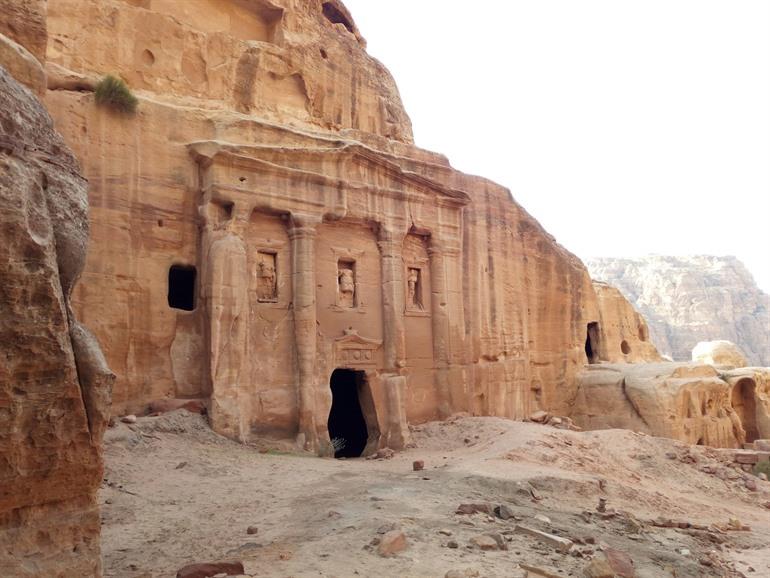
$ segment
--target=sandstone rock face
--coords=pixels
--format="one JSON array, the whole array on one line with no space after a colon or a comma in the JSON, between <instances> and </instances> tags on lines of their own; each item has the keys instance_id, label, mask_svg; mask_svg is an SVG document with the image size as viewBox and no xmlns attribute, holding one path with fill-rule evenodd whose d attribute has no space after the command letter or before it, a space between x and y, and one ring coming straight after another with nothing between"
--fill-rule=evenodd
<instances>
[{"instance_id":1,"label":"sandstone rock face","mask_svg":"<svg viewBox=\"0 0 770 578\"><path fill-rule=\"evenodd\" d=\"M101 441L108 417L112 377L94 338L75 318L69 300L84 263L88 236L86 183L71 152L54 129L49 115L31 92L15 81L0 63L0 277L0 444L0 576L100 576L99 537L100 521L95 495L102 478Z\"/></svg>"},{"instance_id":2,"label":"sandstone rock face","mask_svg":"<svg viewBox=\"0 0 770 578\"><path fill-rule=\"evenodd\" d=\"M717 341L701 342L696 345L692 352L692 361L718 366L728 366L734 368L741 368L747 366L747 361L744 355L736 345L728 341L722 340Z\"/></svg>"},{"instance_id":3,"label":"sandstone rock face","mask_svg":"<svg viewBox=\"0 0 770 578\"><path fill-rule=\"evenodd\" d=\"M618 287L649 322L651 339L661 353L680 361L689 360L692 349L698 342L721 339L733 342L743 351L751 365L770 366L770 296L761 291L743 264L733 257L712 257L708 256L678 257L651 256L637 259L595 259L586 262L593 277Z\"/></svg>"},{"instance_id":4,"label":"sandstone rock face","mask_svg":"<svg viewBox=\"0 0 770 578\"><path fill-rule=\"evenodd\" d=\"M588 360L629 362L653 358L653 348L644 342L643 321L621 297L608 289L599 298L582 263L558 244L500 185L455 171L442 156L412 146L410 124L390 75L366 53L360 34L341 3L312 1L190 1L48 0L48 68L54 77L46 102L89 177L93 242L83 279L73 299L77 312L96 332L118 377L114 397L119 413L140 413L151 401L166 398L207 398L214 429L238 440L257 435L295 437L304 448L341 455L403 447L409 440L408 424L456 413L523 417L542 407L565 416L575 393L575 376ZM119 115L95 104L88 80L117 70L141 100L135 116Z\"/></svg>"},{"instance_id":5,"label":"sandstone rock face","mask_svg":"<svg viewBox=\"0 0 770 578\"><path fill-rule=\"evenodd\" d=\"M45 63L47 46L46 4L47 0L0 0L0 36L4 36L25 48L38 62Z\"/></svg>"},{"instance_id":6,"label":"sandstone rock face","mask_svg":"<svg viewBox=\"0 0 770 578\"><path fill-rule=\"evenodd\" d=\"M588 366L587 371L578 376L579 387L571 416L577 424L586 429L622 428L680 440L692 444L699 444L717 447L742 447L743 443L750 442L770 435L770 368L744 368L721 373L709 364L669 363L605 364L598 366Z\"/></svg>"},{"instance_id":7,"label":"sandstone rock face","mask_svg":"<svg viewBox=\"0 0 770 578\"><path fill-rule=\"evenodd\" d=\"M643 362L660 361L661 357L649 337L649 330L645 319L633 307L618 289L605 283L593 281L593 287L598 300L599 318L598 329L598 347L594 347L593 355L587 355L595 360L602 360L614 362Z\"/></svg>"},{"instance_id":8,"label":"sandstone rock face","mask_svg":"<svg viewBox=\"0 0 770 578\"><path fill-rule=\"evenodd\" d=\"M131 87L170 104L212 110L230 110L284 124L337 131L352 128L406 142L412 141L411 125L401 103L395 83L386 69L363 50L364 42L346 8L336 0L244 0L48 0L48 60L78 73L120 74Z\"/></svg>"}]
</instances>

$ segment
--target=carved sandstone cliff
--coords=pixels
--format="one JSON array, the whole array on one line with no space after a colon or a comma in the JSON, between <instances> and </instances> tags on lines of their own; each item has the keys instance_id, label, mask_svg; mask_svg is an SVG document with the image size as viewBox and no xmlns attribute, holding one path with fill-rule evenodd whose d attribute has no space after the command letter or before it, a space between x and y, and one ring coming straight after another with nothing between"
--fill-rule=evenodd
<instances>
[{"instance_id":1,"label":"carved sandstone cliff","mask_svg":"<svg viewBox=\"0 0 770 578\"><path fill-rule=\"evenodd\" d=\"M410 123L389 73L365 52L363 40L347 10L338 2L273 0L172 2L165 0L49 0L48 103L59 127L82 161L90 183L93 246L74 300L79 313L96 332L118 377L114 394L118 410L140 412L155 398L206 398L214 429L239 440L256 435L295 436L305 447L328 452L330 438L345 436L334 423L346 391L355 396L356 415L342 416L340 424L356 421L364 433L356 446L364 453L383 446L402 447L408 440L408 424L464 411L479 415L522 417L541 406L565 414L575 394L575 376L585 363L590 323L594 361L635 361L652 357L640 319L620 295L600 301L615 304L604 314L584 265L561 246L497 184L453 170L445 158L412 145ZM113 71L124 77L140 99L136 115L121 115L96 105L91 89L95 79Z\"/></svg>"},{"instance_id":2,"label":"carved sandstone cliff","mask_svg":"<svg viewBox=\"0 0 770 578\"><path fill-rule=\"evenodd\" d=\"M713 257L709 256L675 257L651 256L642 258L624 259L605 258L586 261L593 277L618 287L648 321L652 341L661 353L682 361L689 360L693 348L700 341L725 340L733 342L746 354L749 364L770 367L770 296L761 291L743 264L734 257Z\"/></svg>"}]
</instances>

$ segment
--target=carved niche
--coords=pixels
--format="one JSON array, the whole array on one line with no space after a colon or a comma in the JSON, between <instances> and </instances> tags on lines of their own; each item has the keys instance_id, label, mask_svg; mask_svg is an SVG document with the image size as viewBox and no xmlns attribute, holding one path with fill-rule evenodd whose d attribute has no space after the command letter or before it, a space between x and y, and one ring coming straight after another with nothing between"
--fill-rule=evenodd
<instances>
[{"instance_id":1,"label":"carved niche","mask_svg":"<svg viewBox=\"0 0 770 578\"><path fill-rule=\"evenodd\" d=\"M350 327L344 330L344 335L335 339L334 347L335 367L349 367L370 366L376 364L376 353L382 344L382 340L377 340L365 338L359 335L357 330Z\"/></svg>"},{"instance_id":2,"label":"carved niche","mask_svg":"<svg viewBox=\"0 0 770 578\"><path fill-rule=\"evenodd\" d=\"M275 252L259 251L257 255L257 297L260 302L272 302L277 301L277 275L276 258L277 256Z\"/></svg>"},{"instance_id":3,"label":"carved niche","mask_svg":"<svg viewBox=\"0 0 770 578\"><path fill-rule=\"evenodd\" d=\"M424 309L422 297L422 272L420 268L414 267L407 267L407 309L416 310L420 311Z\"/></svg>"},{"instance_id":4,"label":"carved niche","mask_svg":"<svg viewBox=\"0 0 770 578\"><path fill-rule=\"evenodd\" d=\"M355 262L347 260L338 260L338 267L337 278L338 284L337 288L338 292L337 305L344 308L354 308L356 305L356 290L355 267Z\"/></svg>"}]
</instances>

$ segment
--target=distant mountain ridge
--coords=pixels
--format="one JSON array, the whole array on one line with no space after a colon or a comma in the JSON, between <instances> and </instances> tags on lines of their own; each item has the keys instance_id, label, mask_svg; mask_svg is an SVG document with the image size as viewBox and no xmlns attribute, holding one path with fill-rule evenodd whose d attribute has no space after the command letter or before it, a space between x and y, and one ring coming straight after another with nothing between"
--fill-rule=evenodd
<instances>
[{"instance_id":1,"label":"distant mountain ridge","mask_svg":"<svg viewBox=\"0 0 770 578\"><path fill-rule=\"evenodd\" d=\"M671 356L675 360L689 360L692 348L700 341L726 339L741 347L751 365L770 366L770 296L758 287L753 277L741 261L732 256L722 257L700 255L683 257L663 256L651 256L636 258L602 258L586 259L585 263L594 279L607 282L617 287L647 319L652 340L662 354Z\"/></svg>"}]
</instances>

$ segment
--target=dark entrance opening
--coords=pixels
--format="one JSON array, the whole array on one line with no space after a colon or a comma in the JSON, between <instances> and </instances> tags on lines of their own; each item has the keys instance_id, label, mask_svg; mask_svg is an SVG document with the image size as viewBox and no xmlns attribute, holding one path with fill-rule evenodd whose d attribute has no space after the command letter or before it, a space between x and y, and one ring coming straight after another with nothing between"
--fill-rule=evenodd
<instances>
[{"instance_id":1,"label":"dark entrance opening","mask_svg":"<svg viewBox=\"0 0 770 578\"><path fill-rule=\"evenodd\" d=\"M330 437L335 450L335 458L360 457L367 445L369 434L359 395L365 383L365 373L361 371L355 371L347 369L336 369L332 374L330 382L332 393L332 405L327 424Z\"/></svg>"},{"instance_id":2,"label":"dark entrance opening","mask_svg":"<svg viewBox=\"0 0 770 578\"><path fill-rule=\"evenodd\" d=\"M590 322L587 326L587 335L585 343L585 351L588 363L592 364L596 363L600 360L599 355L599 326L598 322Z\"/></svg>"},{"instance_id":3,"label":"dark entrance opening","mask_svg":"<svg viewBox=\"0 0 770 578\"><path fill-rule=\"evenodd\" d=\"M755 392L756 386L753 380L746 378L737 382L733 388L731 401L733 408L736 412L746 433L746 442L750 443L759 438L759 433L756 420L756 399Z\"/></svg>"},{"instance_id":4,"label":"dark entrance opening","mask_svg":"<svg viewBox=\"0 0 770 578\"><path fill-rule=\"evenodd\" d=\"M196 269L194 266L173 265L169 270L168 279L168 305L173 308L189 311L195 310L195 291Z\"/></svg>"}]
</instances>

